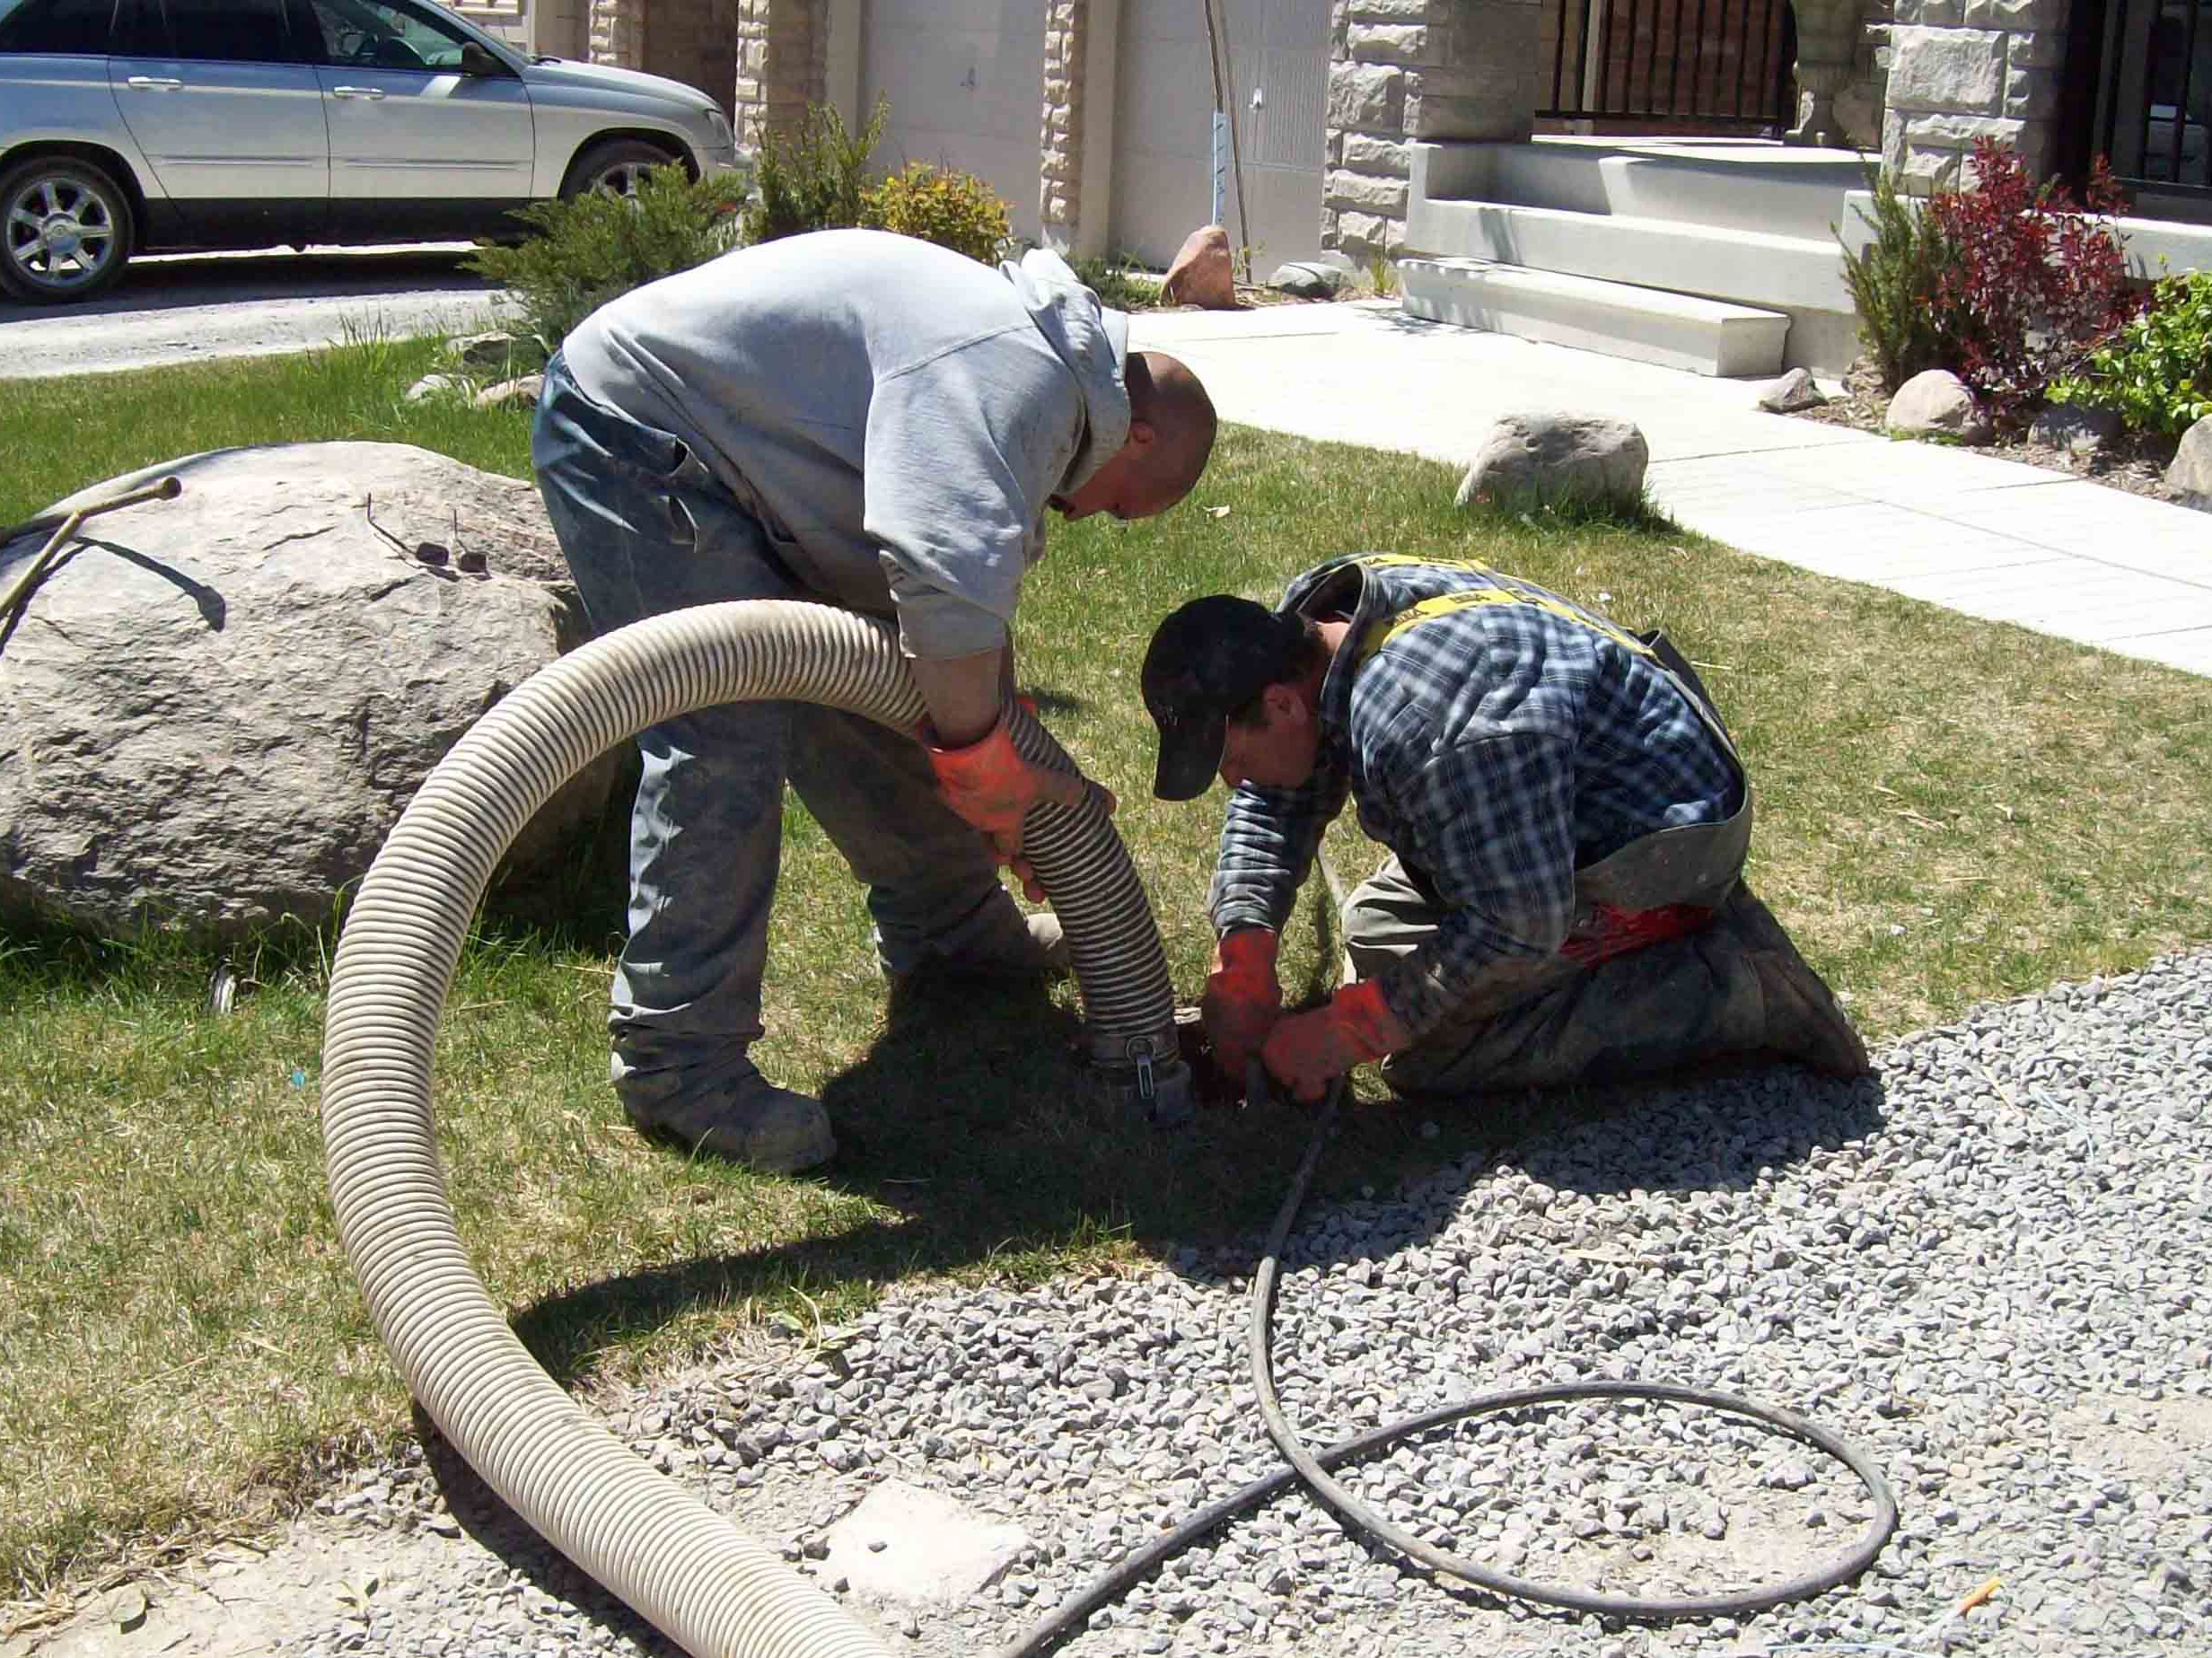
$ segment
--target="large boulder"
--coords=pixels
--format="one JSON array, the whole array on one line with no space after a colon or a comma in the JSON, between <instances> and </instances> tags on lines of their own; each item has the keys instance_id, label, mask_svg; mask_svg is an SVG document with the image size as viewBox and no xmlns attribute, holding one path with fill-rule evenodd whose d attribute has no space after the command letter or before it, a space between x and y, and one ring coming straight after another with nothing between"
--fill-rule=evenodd
<instances>
[{"instance_id":1,"label":"large boulder","mask_svg":"<svg viewBox=\"0 0 2212 1658\"><path fill-rule=\"evenodd\" d=\"M1235 290L1232 251L1225 228L1211 224L1191 232L1179 250L1161 285L1162 302L1215 309L1239 309Z\"/></svg>"},{"instance_id":2,"label":"large boulder","mask_svg":"<svg viewBox=\"0 0 2212 1658\"><path fill-rule=\"evenodd\" d=\"M182 496L94 518L0 633L0 914L55 913L110 935L157 925L224 938L287 917L325 925L342 890L360 877L428 771L478 715L586 632L551 531L533 487L410 446L343 442L238 449L192 456L82 491L54 508L59 512L169 472L182 479ZM494 882L503 899L524 902L583 873L622 761L609 755L573 781L528 824ZM46 540L37 532L0 546L0 592Z\"/></svg>"},{"instance_id":3,"label":"large boulder","mask_svg":"<svg viewBox=\"0 0 2212 1658\"><path fill-rule=\"evenodd\" d=\"M1885 414L1885 428L1900 436L1947 438L1964 444L1981 445L1992 441L1993 426L1969 388L1958 375L1947 370L1929 369L1912 376L1897 390Z\"/></svg>"},{"instance_id":4,"label":"large boulder","mask_svg":"<svg viewBox=\"0 0 2212 1658\"><path fill-rule=\"evenodd\" d=\"M1569 498L1605 502L1633 509L1642 504L1649 456L1647 440L1634 423L1614 417L1558 412L1527 412L1502 416L1488 431L1459 487L1455 504L1463 507L1480 497L1493 502L1553 501Z\"/></svg>"},{"instance_id":5,"label":"large boulder","mask_svg":"<svg viewBox=\"0 0 2212 1658\"><path fill-rule=\"evenodd\" d=\"M2178 493L2183 504L2212 512L2212 415L2200 417L2183 434L2176 452L2164 475L2165 483Z\"/></svg>"}]
</instances>

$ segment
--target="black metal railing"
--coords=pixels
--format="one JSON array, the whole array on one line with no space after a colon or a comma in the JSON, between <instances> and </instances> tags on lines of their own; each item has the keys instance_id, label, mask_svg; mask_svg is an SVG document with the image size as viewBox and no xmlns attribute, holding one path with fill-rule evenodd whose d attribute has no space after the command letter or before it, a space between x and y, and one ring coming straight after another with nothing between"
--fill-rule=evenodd
<instances>
[{"instance_id":1,"label":"black metal railing","mask_svg":"<svg viewBox=\"0 0 2212 1658\"><path fill-rule=\"evenodd\" d=\"M2106 14L2092 149L2107 156L2116 178L2150 212L2164 206L2197 218L2212 213L2212 144L2208 144L2208 128L2212 128L2212 0L2111 0Z\"/></svg>"},{"instance_id":2,"label":"black metal railing","mask_svg":"<svg viewBox=\"0 0 2212 1658\"><path fill-rule=\"evenodd\" d=\"M1550 51L1549 106L1535 111L1538 118L1604 124L1654 123L1671 132L1780 131L1790 125L1794 109L1795 25L1786 0L1546 0L1543 27Z\"/></svg>"}]
</instances>

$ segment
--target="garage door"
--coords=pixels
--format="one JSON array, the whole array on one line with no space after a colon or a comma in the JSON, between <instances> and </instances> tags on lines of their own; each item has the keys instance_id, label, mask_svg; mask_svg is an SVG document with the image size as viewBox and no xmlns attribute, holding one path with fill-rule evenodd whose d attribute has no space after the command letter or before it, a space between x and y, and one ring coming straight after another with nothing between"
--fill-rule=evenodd
<instances>
[{"instance_id":1,"label":"garage door","mask_svg":"<svg viewBox=\"0 0 2212 1658\"><path fill-rule=\"evenodd\" d=\"M865 0L860 76L864 119L880 94L889 100L889 119L874 159L885 171L915 159L960 167L987 180L1008 203L1014 233L1033 239L1040 233L1039 188L1045 6L1037 0Z\"/></svg>"},{"instance_id":2,"label":"garage door","mask_svg":"<svg viewBox=\"0 0 2212 1658\"><path fill-rule=\"evenodd\" d=\"M1330 0L1215 0L1217 22L1228 46L1228 91L1234 112L1248 225L1240 223L1233 174L1224 188L1224 216L1233 241L1251 247L1262 278L1278 263L1318 251L1324 157L1324 114L1330 43ZM1203 0L1121 0L1110 245L1163 266L1190 231L1206 223L1211 207L1210 120L1215 101Z\"/></svg>"}]
</instances>

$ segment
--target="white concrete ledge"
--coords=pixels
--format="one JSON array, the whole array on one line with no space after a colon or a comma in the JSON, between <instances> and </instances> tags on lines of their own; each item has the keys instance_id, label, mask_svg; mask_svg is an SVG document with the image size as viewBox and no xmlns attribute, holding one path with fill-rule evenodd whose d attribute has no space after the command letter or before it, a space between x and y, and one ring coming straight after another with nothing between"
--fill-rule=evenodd
<instances>
[{"instance_id":1,"label":"white concrete ledge","mask_svg":"<svg viewBox=\"0 0 2212 1658\"><path fill-rule=\"evenodd\" d=\"M1790 318L1778 313L1690 295L1480 259L1405 258L1397 264L1404 310L1411 315L1714 376L1773 375L1781 372Z\"/></svg>"}]
</instances>

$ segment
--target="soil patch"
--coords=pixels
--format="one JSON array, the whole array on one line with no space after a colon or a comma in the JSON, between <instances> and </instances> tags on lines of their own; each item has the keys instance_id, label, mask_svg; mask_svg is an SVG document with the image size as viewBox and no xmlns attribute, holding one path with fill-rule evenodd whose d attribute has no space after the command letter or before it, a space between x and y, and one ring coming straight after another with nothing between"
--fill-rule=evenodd
<instances>
[{"instance_id":1,"label":"soil patch","mask_svg":"<svg viewBox=\"0 0 2212 1658\"><path fill-rule=\"evenodd\" d=\"M1966 452L2034 466L2153 499L2182 505L2182 493L2166 485L2164 475L2178 446L2175 439L2131 433L2086 453L2030 442L2025 432L2000 433L1996 442L1966 449ZM1797 417L1878 434L1883 433L1889 399L1876 377L1862 361L1847 374L1843 394L1821 406L1799 411Z\"/></svg>"}]
</instances>

